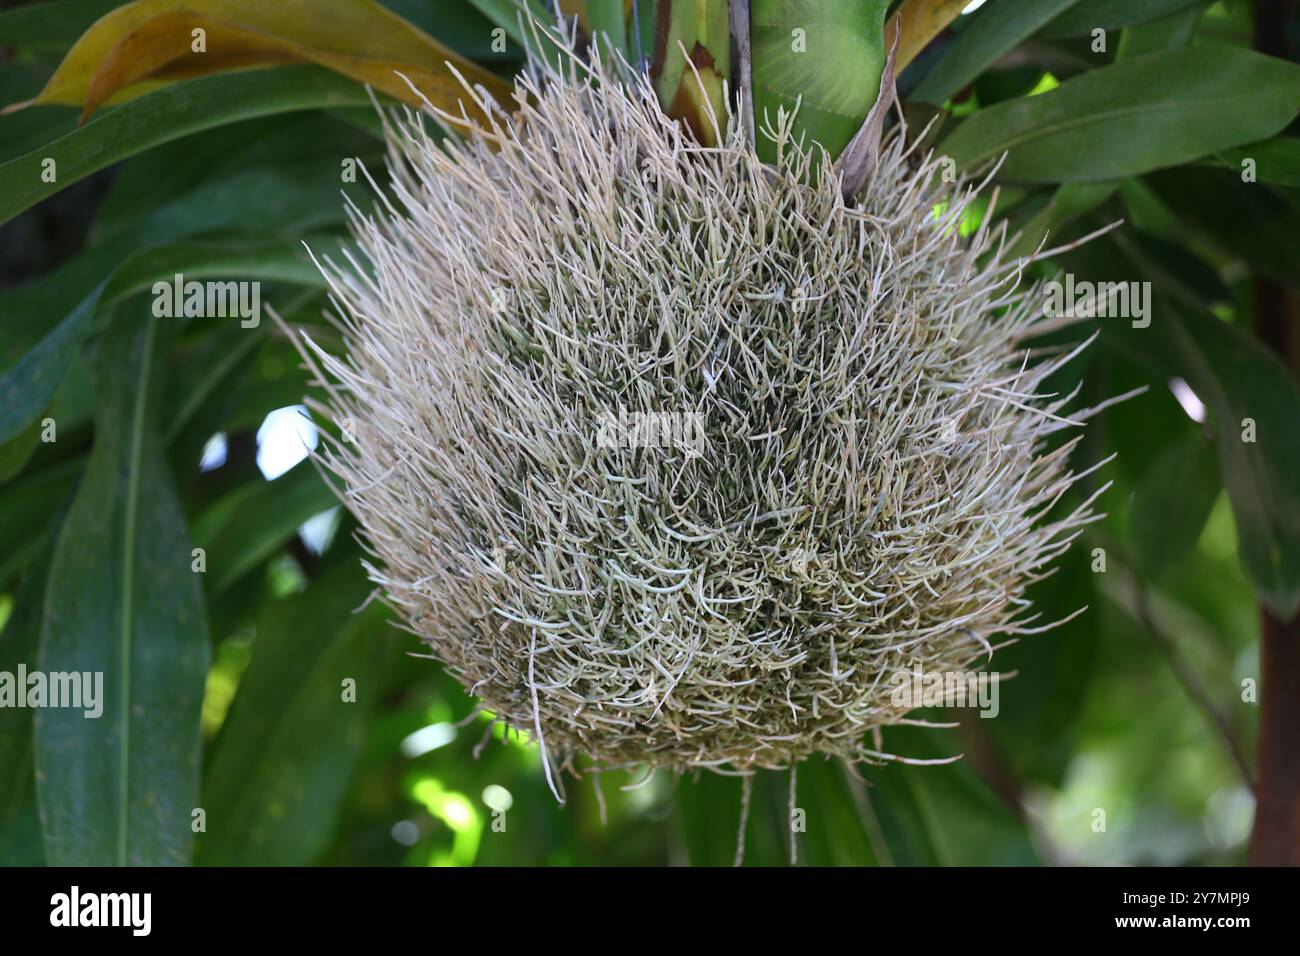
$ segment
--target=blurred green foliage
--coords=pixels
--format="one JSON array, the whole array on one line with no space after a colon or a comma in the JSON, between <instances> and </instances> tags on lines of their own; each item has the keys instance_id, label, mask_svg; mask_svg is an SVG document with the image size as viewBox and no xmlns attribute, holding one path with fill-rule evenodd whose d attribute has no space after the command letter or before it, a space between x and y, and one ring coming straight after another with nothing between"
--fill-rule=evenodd
<instances>
[{"instance_id":1,"label":"blurred green foliage","mask_svg":"<svg viewBox=\"0 0 1300 956\"><path fill-rule=\"evenodd\" d=\"M735 852L743 789L736 778L633 772L569 779L563 807L548 792L536 747L493 724L370 596L355 529L309 462L267 481L258 465L259 428L271 411L299 404L311 388L293 350L269 321L253 331L198 319L149 337L148 286L175 273L263 279L263 299L328 350L341 347L321 280L300 247L337 256L345 233L344 196L364 210L374 200L366 183L340 178L347 159L380 170L384 149L364 90L316 67L292 66L187 81L106 111L78 131L74 111L49 106L0 117L0 205L5 255L37 243L55 192L100 169L102 201L85 200L84 242L0 295L0 671L83 660L78 640L135 661L126 724L106 721L92 737L26 709L0 709L0 863L185 861L207 864L445 865L730 864ZM1300 67L1249 52L1252 3L992 2L953 26L899 81L947 113L936 139L975 160L1013 149L997 214L1060 245L1121 219L1125 229L1037 264L1037 273L1154 282L1156 321L1148 331L1103 319L1098 342L1058 382L1088 405L1146 387L1093 419L1074 458L1080 471L1104 460L1076 494L1102 489L1105 516L1032 593L1045 622L1087 612L998 654L1006 682L997 720L940 712L920 716L960 726L887 728L885 749L923 759L966 755L954 765L847 768L815 759L797 769L801 864L1241 863L1253 799L1225 739L1171 667L1171 657L1202 692L1244 754L1254 751L1259 600L1284 610L1300 596L1300 418L1294 379L1249 338L1254 275L1296 283L1300 169L1294 133ZM0 101L33 96L83 29L118 2L51 0L0 10ZM523 62L511 6L487 0L389 0L387 7L505 77ZM762 773L753 781L746 837L747 864L782 864L791 854L789 774ZM123 725L176 738L157 749L175 758L131 767L130 814L114 792ZM161 549L169 535L206 551L203 587L172 582L190 547ZM30 158L58 156L61 179L42 183ZM164 622L133 645L126 613ZM1253 446L1239 441L1239 419L1251 416L1266 434ZM1105 52L1092 51L1088 33L1097 24L1111 31ZM1072 346L1094 328L1073 328L1050 344ZM1241 182L1242 160L1258 161L1258 182ZM42 420L57 422L57 442L41 440ZM192 803L206 818L193 839Z\"/></svg>"}]
</instances>

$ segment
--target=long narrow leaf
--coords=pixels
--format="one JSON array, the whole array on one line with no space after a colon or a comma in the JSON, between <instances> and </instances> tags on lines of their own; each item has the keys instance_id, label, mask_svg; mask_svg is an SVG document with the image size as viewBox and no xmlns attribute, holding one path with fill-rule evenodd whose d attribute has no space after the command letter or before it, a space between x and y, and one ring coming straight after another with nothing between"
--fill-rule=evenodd
<instances>
[{"instance_id":1,"label":"long narrow leaf","mask_svg":"<svg viewBox=\"0 0 1300 956\"><path fill-rule=\"evenodd\" d=\"M1063 11L1068 9L1081 0L1043 0L1031 3L1007 3L996 0L977 11L955 42L945 52L943 58L912 92L910 98L941 105L1006 53L1029 37Z\"/></svg>"},{"instance_id":2,"label":"long narrow leaf","mask_svg":"<svg viewBox=\"0 0 1300 956\"><path fill-rule=\"evenodd\" d=\"M171 280L178 272L188 279L234 273L244 280L278 280L313 285L324 284L300 243L294 241L235 245L216 243L184 243L143 252L127 260L0 379L0 443L14 439L48 405L98 311L146 289L159 280ZM327 246L335 245L334 240L324 240Z\"/></svg>"},{"instance_id":3,"label":"long narrow leaf","mask_svg":"<svg viewBox=\"0 0 1300 956\"><path fill-rule=\"evenodd\" d=\"M357 614L370 586L352 557L336 562L301 594L270 606L258 620L252 660L214 750L204 791L204 805L208 812L208 832L201 845L200 860L209 865L305 865L315 862L326 845L360 750L366 714L375 701L376 690L370 676L380 648L379 638L385 626L383 608L376 604ZM344 681L352 681L350 694Z\"/></svg>"},{"instance_id":4,"label":"long narrow leaf","mask_svg":"<svg viewBox=\"0 0 1300 956\"><path fill-rule=\"evenodd\" d=\"M1139 57L1089 71L1041 95L998 103L967 118L939 147L964 167L973 167L1009 152L1001 173L1008 179L1037 182L1093 181L1120 178L1186 162L1245 143L1270 137L1285 127L1300 110L1300 66L1246 50L1218 47L1193 47Z\"/></svg>"},{"instance_id":5,"label":"long narrow leaf","mask_svg":"<svg viewBox=\"0 0 1300 956\"><path fill-rule=\"evenodd\" d=\"M48 858L52 865L184 865L190 858L192 812L198 806L199 718L208 658L207 620L198 576L192 570L184 519L162 455L157 426L166 328L159 319L123 315L102 338L98 366L96 442L85 476L65 523L50 570L39 659L42 672L82 674L82 707L43 708L35 718L38 795ZM96 687L98 700L86 707L85 687Z\"/></svg>"},{"instance_id":6,"label":"long narrow leaf","mask_svg":"<svg viewBox=\"0 0 1300 956\"><path fill-rule=\"evenodd\" d=\"M6 222L42 200L97 171L153 147L199 131L256 117L310 109L368 105L366 90L350 80L315 66L291 66L225 76L200 78L152 93L98 116L73 132L0 165L0 223ZM41 173L53 169L53 180Z\"/></svg>"}]
</instances>

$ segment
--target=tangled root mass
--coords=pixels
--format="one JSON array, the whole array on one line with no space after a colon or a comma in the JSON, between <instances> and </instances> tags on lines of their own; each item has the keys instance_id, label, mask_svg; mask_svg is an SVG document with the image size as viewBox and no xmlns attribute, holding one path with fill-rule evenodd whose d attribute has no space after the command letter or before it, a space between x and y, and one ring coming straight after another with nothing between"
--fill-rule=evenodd
<instances>
[{"instance_id":1,"label":"tangled root mass","mask_svg":"<svg viewBox=\"0 0 1300 956\"><path fill-rule=\"evenodd\" d=\"M368 539L368 571L405 623L497 718L541 738L550 771L586 753L600 765L741 771L789 766L817 752L857 761L885 758L872 731L907 719L891 694L899 671L941 672L971 668L1036 621L1024 595L1092 515L1086 503L1060 518L1053 507L1070 486L1069 440L1047 450L1069 398L1042 394L1042 381L1071 356L1031 357L1022 343L1044 322L987 225L962 236L974 190L942 181L935 158L912 155L900 134L890 137L857 203L843 201L834 171L791 143L788 123L772 130L784 157L779 169L761 165L733 117L718 149L704 149L663 113L644 81L579 70L533 73L519 80L520 109L486 136L442 139L417 115L395 120L389 131L392 204L373 217L353 211L354 232L368 265L327 266L349 347L344 360L316 351L331 398L322 408L354 434L324 453ZM688 441L665 422L700 425Z\"/></svg>"}]
</instances>

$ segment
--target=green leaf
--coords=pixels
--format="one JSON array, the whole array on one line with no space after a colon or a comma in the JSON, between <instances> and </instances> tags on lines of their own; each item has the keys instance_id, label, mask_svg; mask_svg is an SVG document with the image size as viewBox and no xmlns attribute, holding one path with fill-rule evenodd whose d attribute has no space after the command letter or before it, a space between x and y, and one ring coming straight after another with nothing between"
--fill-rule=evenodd
<instances>
[{"instance_id":1,"label":"green leaf","mask_svg":"<svg viewBox=\"0 0 1300 956\"><path fill-rule=\"evenodd\" d=\"M382 145L371 136L337 118L316 111L258 119L205 131L151 150L124 163L96 213L88 241L95 245L133 235L136 247L152 246L214 231L253 235L259 238L292 237L343 221L342 189L361 204L373 193L358 170L359 185L341 182L344 158L360 157L371 169L382 168Z\"/></svg>"},{"instance_id":2,"label":"green leaf","mask_svg":"<svg viewBox=\"0 0 1300 956\"><path fill-rule=\"evenodd\" d=\"M1219 424L1217 442L1222 475L1236 518L1240 555L1244 570L1264 602L1282 619L1290 619L1300 607L1300 428L1300 396L1294 378L1283 365L1239 329L1224 323L1208 313L1186 310L1169 327L1168 338L1187 381L1202 400L1215 409ZM1247 418L1254 422L1255 440L1246 440Z\"/></svg>"},{"instance_id":3,"label":"green leaf","mask_svg":"<svg viewBox=\"0 0 1300 956\"><path fill-rule=\"evenodd\" d=\"M84 332L95 312L103 285L85 300L0 379L0 442L17 441L48 405L79 347Z\"/></svg>"},{"instance_id":4,"label":"green leaf","mask_svg":"<svg viewBox=\"0 0 1300 956\"><path fill-rule=\"evenodd\" d=\"M865 783L852 777L840 762L812 759L799 765L797 775L797 808L805 810L806 830L798 836L798 861L813 866L839 866L886 865L892 862L887 843L879 830L869 789ZM771 774L778 786L788 781L788 774ZM788 797L781 804L781 824L788 815Z\"/></svg>"},{"instance_id":5,"label":"green leaf","mask_svg":"<svg viewBox=\"0 0 1300 956\"><path fill-rule=\"evenodd\" d=\"M1010 255L1021 256L1032 254L1045 239L1049 242L1066 225L1105 202L1117 189L1120 183L1112 181L1093 183L1066 183L1058 187L1045 207L1020 228L1020 237L1010 249Z\"/></svg>"},{"instance_id":6,"label":"green leaf","mask_svg":"<svg viewBox=\"0 0 1300 956\"><path fill-rule=\"evenodd\" d=\"M24 707L0 706L0 864L9 865L20 857L18 846L31 844L40 856L39 824L35 814L35 782L33 756L33 726L34 710ZM44 603L46 567L42 561L26 578L17 594L13 614L0 632L0 672L17 676L21 664L29 674L37 669L37 652ZM25 838L19 831L31 829L34 822L35 841ZM26 687L19 685L16 689L19 694L26 695Z\"/></svg>"},{"instance_id":7,"label":"green leaf","mask_svg":"<svg viewBox=\"0 0 1300 956\"><path fill-rule=\"evenodd\" d=\"M345 196L366 210L375 196L358 167L358 184L341 183L342 161L356 158L373 171L383 166L376 142L341 122L315 114L305 114L272 122L280 129L265 130L261 121L194 137L152 151L127 163L97 213L90 240L97 243L130 239L137 248L171 242L201 234L245 235L265 240L273 237L300 238L306 233L335 229L345 221ZM227 149L219 143L228 133L283 148L269 157L260 151L243 150L237 163L214 164L204 148ZM315 155L303 156L289 144L295 137L310 144ZM178 181L177 171L188 181Z\"/></svg>"},{"instance_id":8,"label":"green leaf","mask_svg":"<svg viewBox=\"0 0 1300 956\"><path fill-rule=\"evenodd\" d=\"M467 0L481 15L506 32L513 45L507 45L506 54L518 56L527 51L534 56L551 62L562 69L564 64L564 55L560 50L567 44L556 31L556 18L553 12L556 0ZM648 0L648 5L653 5L653 0Z\"/></svg>"},{"instance_id":9,"label":"green leaf","mask_svg":"<svg viewBox=\"0 0 1300 956\"><path fill-rule=\"evenodd\" d=\"M1133 555L1141 571L1149 577L1157 577L1195 547L1221 489L1217 463L1212 445L1198 434L1191 434L1172 444L1161 453L1143 476L1136 489L1131 514L1131 535Z\"/></svg>"},{"instance_id":10,"label":"green leaf","mask_svg":"<svg viewBox=\"0 0 1300 956\"><path fill-rule=\"evenodd\" d=\"M63 264L20 287L0 294L0 370L9 371L49 332L58 319L67 316L109 276L124 261L140 249L125 243L108 242L100 246L84 250Z\"/></svg>"},{"instance_id":11,"label":"green leaf","mask_svg":"<svg viewBox=\"0 0 1300 956\"><path fill-rule=\"evenodd\" d=\"M84 479L61 532L50 570L39 659L42 672L102 673L102 714L91 719L80 709L43 708L35 717L38 794L48 859L52 865L163 865L189 862L192 812L198 805L199 719L208 659L207 625L200 583L193 570L183 517L163 459L158 430L160 383L168 328L159 319L124 316L115 321L101 341L97 367L96 441Z\"/></svg>"},{"instance_id":12,"label":"green leaf","mask_svg":"<svg viewBox=\"0 0 1300 956\"><path fill-rule=\"evenodd\" d=\"M806 831L798 837L800 861L815 866L842 865L1032 865L1036 859L1023 823L984 785L967 759L948 765L913 766L897 763L857 768L868 782L856 781L834 763L815 758L798 765L796 807L805 811ZM743 791L738 781L705 773L696 780L682 780L677 792L691 865L720 866L733 862ZM755 866L785 865L789 858L789 771L762 771L754 775L744 850L744 864ZM891 726L884 729L886 748L908 758L941 759L956 755L954 736L930 729Z\"/></svg>"},{"instance_id":13,"label":"green leaf","mask_svg":"<svg viewBox=\"0 0 1300 956\"><path fill-rule=\"evenodd\" d=\"M883 0L755 0L751 5L751 33L754 106L758 153L765 162L775 162L775 144L761 132L765 125L775 127L779 110L793 111L798 103L795 137L822 144L834 160L858 131L876 101L886 57L884 19L888 3Z\"/></svg>"},{"instance_id":14,"label":"green leaf","mask_svg":"<svg viewBox=\"0 0 1300 956\"><path fill-rule=\"evenodd\" d=\"M70 132L75 127L77 117L71 111L53 110L30 110L8 115L0 115L0 164ZM34 59L0 64L0 104L28 99L36 94L51 71L51 64ZM41 5L34 5L23 9L35 9Z\"/></svg>"},{"instance_id":15,"label":"green leaf","mask_svg":"<svg viewBox=\"0 0 1300 956\"><path fill-rule=\"evenodd\" d=\"M298 354L289 343L272 341L266 344L261 354L258 366L252 371L229 414L225 424L227 430L256 430L270 410L300 404L311 387L311 377L301 365L297 364Z\"/></svg>"},{"instance_id":16,"label":"green leaf","mask_svg":"<svg viewBox=\"0 0 1300 956\"><path fill-rule=\"evenodd\" d=\"M1258 181L1291 187L1300 188L1300 138L1290 137L1278 137L1218 152L1218 158L1239 174L1244 171L1244 162L1252 160L1254 173Z\"/></svg>"},{"instance_id":17,"label":"green leaf","mask_svg":"<svg viewBox=\"0 0 1300 956\"><path fill-rule=\"evenodd\" d=\"M178 487L190 515L195 505L190 496L196 492L205 498L212 486L196 469L210 440L218 433L239 432L229 423L230 415L244 393L260 352L271 338L270 334L250 335L246 330L235 327L206 334L191 342L175 356L165 399L169 413L164 416L164 435L169 463L178 478ZM224 489L226 482L236 482L235 470L231 469L219 479ZM244 462L245 470L254 462ZM254 476L244 472L245 480ZM192 538L196 528L191 524Z\"/></svg>"},{"instance_id":18,"label":"green leaf","mask_svg":"<svg viewBox=\"0 0 1300 956\"><path fill-rule=\"evenodd\" d=\"M1288 620L1300 607L1300 427L1300 389L1288 369L1244 330L1224 322L1205 310L1200 297L1188 287L1183 276L1195 269L1178 247L1162 247L1119 234L1113 241L1165 295L1155 300L1151 325L1146 329L1114 330L1129 349L1168 376L1182 377L1214 416L1220 470L1236 519L1239 554L1244 572L1262 600L1277 616Z\"/></svg>"},{"instance_id":19,"label":"green leaf","mask_svg":"<svg viewBox=\"0 0 1300 956\"><path fill-rule=\"evenodd\" d=\"M57 527L54 519L60 508L69 498L79 479L83 464L82 460L73 460L23 476L0 489L0 588L8 583L13 576L34 559L51 540Z\"/></svg>"},{"instance_id":20,"label":"green leaf","mask_svg":"<svg viewBox=\"0 0 1300 956\"><path fill-rule=\"evenodd\" d=\"M629 19L629 33L630 47L635 56L629 60L634 65L641 65L643 70L653 54L655 28L654 21L656 10L656 0L645 0L637 5Z\"/></svg>"},{"instance_id":21,"label":"green leaf","mask_svg":"<svg viewBox=\"0 0 1300 956\"><path fill-rule=\"evenodd\" d=\"M23 803L18 816L13 819L8 826L0 830L0 866L11 867L30 867L45 866L45 860L37 806L34 799Z\"/></svg>"},{"instance_id":22,"label":"green leaf","mask_svg":"<svg viewBox=\"0 0 1300 956\"><path fill-rule=\"evenodd\" d=\"M529 31L528 15L532 16L541 25L553 23L553 18L539 0L468 0L476 9L495 24L505 30L508 36L521 46L530 47L534 41Z\"/></svg>"},{"instance_id":23,"label":"green leaf","mask_svg":"<svg viewBox=\"0 0 1300 956\"><path fill-rule=\"evenodd\" d=\"M299 242L274 241L249 243L183 243L146 250L126 260L27 354L0 378L0 443L17 437L49 403L98 311L152 287L157 281L170 280L178 273L189 279L236 274L242 281L275 280L318 286L325 283ZM311 242L317 252L327 254L339 248L339 241L328 236Z\"/></svg>"},{"instance_id":24,"label":"green leaf","mask_svg":"<svg viewBox=\"0 0 1300 956\"><path fill-rule=\"evenodd\" d=\"M1119 59L1131 58L1161 50L1181 48L1190 45L1194 40L1204 12L1205 0L1143 24L1124 27L1115 56Z\"/></svg>"},{"instance_id":25,"label":"green leaf","mask_svg":"<svg viewBox=\"0 0 1300 956\"><path fill-rule=\"evenodd\" d=\"M383 5L466 58L479 62L521 60L523 52L521 44L512 45L502 52L492 33L494 22L480 11L472 0L442 0L434 4L427 0L381 0Z\"/></svg>"},{"instance_id":26,"label":"green leaf","mask_svg":"<svg viewBox=\"0 0 1300 956\"><path fill-rule=\"evenodd\" d=\"M880 841L865 784L855 780L850 788L840 763L813 759L797 766L797 808L805 811L806 830L798 835L799 862L813 866L878 865L889 857L887 846L878 857L873 851L872 840ZM674 800L678 810L691 866L726 866L734 863L742 802L742 783L734 778L707 773L682 779L675 789ZM790 852L789 795L790 771L759 771L752 777L750 802L742 863L747 866L787 866Z\"/></svg>"},{"instance_id":27,"label":"green leaf","mask_svg":"<svg viewBox=\"0 0 1300 956\"><path fill-rule=\"evenodd\" d=\"M215 503L195 521L194 540L206 550L209 593L218 595L254 567L278 552L304 521L338 504L338 500L310 462L303 462L275 480L245 484Z\"/></svg>"},{"instance_id":28,"label":"green leaf","mask_svg":"<svg viewBox=\"0 0 1300 956\"><path fill-rule=\"evenodd\" d=\"M351 549L299 595L270 605L257 621L252 660L218 739L208 768L204 796L208 828L199 850L199 861L207 865L305 865L315 862L330 842L333 827L360 752L367 715L377 694L372 678L386 628L384 608L377 604L355 614L370 589ZM355 703L344 699L345 680L355 681Z\"/></svg>"},{"instance_id":29,"label":"green leaf","mask_svg":"<svg viewBox=\"0 0 1300 956\"><path fill-rule=\"evenodd\" d=\"M909 98L940 105L977 78L985 70L1063 11L1081 0L1043 0L1031 3L990 2L971 16L971 20L948 48L939 62L912 92Z\"/></svg>"},{"instance_id":30,"label":"green leaf","mask_svg":"<svg viewBox=\"0 0 1300 956\"><path fill-rule=\"evenodd\" d=\"M214 405L228 410L237 400L238 388L257 352L267 341L267 335L250 335L246 329L226 328L206 337L177 369L168 391L168 408L172 411L166 416L165 433L169 447L185 432L213 414ZM202 434L192 437L200 443L193 451L197 456L205 442L224 425L224 415L217 415L217 420Z\"/></svg>"},{"instance_id":31,"label":"green leaf","mask_svg":"<svg viewBox=\"0 0 1300 956\"><path fill-rule=\"evenodd\" d=\"M40 442L42 428L40 419L34 417L29 425L17 435L0 445L0 485L21 472L32 456Z\"/></svg>"},{"instance_id":32,"label":"green leaf","mask_svg":"<svg viewBox=\"0 0 1300 956\"><path fill-rule=\"evenodd\" d=\"M1178 219L1185 234L1193 232L1226 257L1243 260L1255 269L1285 281L1300 284L1300 213L1286 204L1270 189L1257 183L1243 183L1239 175L1220 169L1181 168L1161 171L1142 180Z\"/></svg>"},{"instance_id":33,"label":"green leaf","mask_svg":"<svg viewBox=\"0 0 1300 956\"><path fill-rule=\"evenodd\" d=\"M199 78L162 89L96 115L90 122L57 140L0 165L0 223L6 222L36 203L99 170L158 145L207 129L252 118L309 109L367 105L369 101L364 87L318 66L292 66ZM42 175L47 158L54 160L57 180L49 183Z\"/></svg>"},{"instance_id":34,"label":"green leaf","mask_svg":"<svg viewBox=\"0 0 1300 956\"><path fill-rule=\"evenodd\" d=\"M894 861L899 866L938 865L1026 866L1038 862L1025 827L1005 804L978 778L967 758L954 763L934 766L914 766L898 763L867 769L865 775L872 784L872 801ZM955 755L952 738L928 728L892 727L884 729L885 749L900 756L917 759L942 759Z\"/></svg>"},{"instance_id":35,"label":"green leaf","mask_svg":"<svg viewBox=\"0 0 1300 956\"><path fill-rule=\"evenodd\" d=\"M965 168L979 165L1009 152L1001 173L1006 179L1036 182L1094 181L1128 177L1165 166L1176 165L1241 144L1269 137L1283 129L1300 110L1300 66L1250 51L1218 47L1196 47L1147 55L1083 73L1053 90L1032 97L1001 103L977 112L961 123L940 148Z\"/></svg>"},{"instance_id":36,"label":"green leaf","mask_svg":"<svg viewBox=\"0 0 1300 956\"><path fill-rule=\"evenodd\" d=\"M1205 6L1205 0L1083 0L1056 18L1043 32L1045 36L1064 37L1088 34L1098 28L1107 30L1145 23L1191 7Z\"/></svg>"},{"instance_id":37,"label":"green leaf","mask_svg":"<svg viewBox=\"0 0 1300 956\"><path fill-rule=\"evenodd\" d=\"M325 284L303 245L319 255L337 255L342 245L336 237L307 236L293 241L277 240L244 242L190 241L146 250L130 258L118 268L108 283L105 292L106 301L114 303L151 288L160 280L171 280L178 273L195 278L236 274L251 281L281 281L312 286Z\"/></svg>"},{"instance_id":38,"label":"green leaf","mask_svg":"<svg viewBox=\"0 0 1300 956\"><path fill-rule=\"evenodd\" d=\"M97 20L117 7L124 4L127 0L47 0L41 3L33 3L0 12L0 45L64 52Z\"/></svg>"},{"instance_id":39,"label":"green leaf","mask_svg":"<svg viewBox=\"0 0 1300 956\"><path fill-rule=\"evenodd\" d=\"M588 18L593 36L604 35L615 50L620 51L626 56L628 52L627 29L623 0L587 0L586 6ZM605 52L605 46L602 42L601 51Z\"/></svg>"},{"instance_id":40,"label":"green leaf","mask_svg":"<svg viewBox=\"0 0 1300 956\"><path fill-rule=\"evenodd\" d=\"M999 715L995 718L975 718L970 722L988 733L1012 779L1023 782L1040 781L1059 787L1066 774L1077 743L1078 720L1099 669L1098 663L1099 621L1096 576L1091 572L1089 551L1082 543L1076 543L1059 561L1053 574L1031 586L1028 596L1042 622L1067 622L1044 633L1020 636L1015 643L994 653L993 667L1000 673L1018 675L999 684ZM1084 607L1090 610L1065 621Z\"/></svg>"},{"instance_id":41,"label":"green leaf","mask_svg":"<svg viewBox=\"0 0 1300 956\"><path fill-rule=\"evenodd\" d=\"M478 104L465 94L461 78L506 105L510 88L504 80L441 44L371 0L279 0L272 4L232 0L135 0L96 21L74 44L38 97L10 108L53 103L83 107L83 119L108 102L126 100L174 79L287 62L311 61L417 107L427 100L455 116L466 112L475 124L485 119ZM190 49L191 33L201 28L213 51Z\"/></svg>"}]
</instances>

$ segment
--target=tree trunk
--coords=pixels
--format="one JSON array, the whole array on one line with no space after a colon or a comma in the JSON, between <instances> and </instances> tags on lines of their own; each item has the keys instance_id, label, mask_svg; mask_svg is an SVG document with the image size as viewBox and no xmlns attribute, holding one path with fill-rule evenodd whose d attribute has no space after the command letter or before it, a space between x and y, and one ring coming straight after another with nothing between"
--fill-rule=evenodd
<instances>
[{"instance_id":1,"label":"tree trunk","mask_svg":"<svg viewBox=\"0 0 1300 956\"><path fill-rule=\"evenodd\" d=\"M1279 620L1266 609L1261 609L1261 706L1258 749L1257 803L1249 857L1251 865L1300 865L1300 614L1290 621ZM1300 368L1300 309L1294 289L1271 279L1257 278L1254 284L1254 327L1257 338L1294 371ZM1259 52L1287 59L1291 56L1289 26L1295 12L1295 0L1274 0L1254 3L1254 41Z\"/></svg>"}]
</instances>

